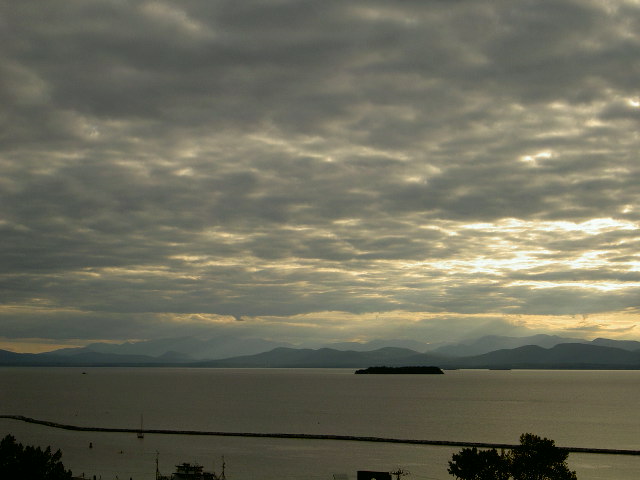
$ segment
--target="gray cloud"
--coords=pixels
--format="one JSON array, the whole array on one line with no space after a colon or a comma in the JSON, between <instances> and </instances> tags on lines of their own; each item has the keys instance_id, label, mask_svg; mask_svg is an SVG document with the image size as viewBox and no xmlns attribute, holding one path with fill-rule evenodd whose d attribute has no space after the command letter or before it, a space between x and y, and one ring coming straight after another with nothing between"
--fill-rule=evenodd
<instances>
[{"instance_id":1,"label":"gray cloud","mask_svg":"<svg viewBox=\"0 0 640 480\"><path fill-rule=\"evenodd\" d=\"M108 339L151 338L188 330L218 334L231 327L226 318L242 318L243 331L276 339L348 339L382 335L444 337L439 314L459 319L464 328L449 323L452 340L470 331L511 331L501 315L523 315L528 319L516 331L598 330L565 319L567 314L608 314L609 330L630 337L637 312L640 181L638 122L640 115L637 57L640 10L631 1L609 6L596 1L510 2L321 2L117 2L95 0L37 3L27 1L0 7L0 234L0 302L0 336L11 338ZM396 312L392 324L369 320L375 312ZM314 317L313 327L299 320L304 315Z\"/></svg>"}]
</instances>

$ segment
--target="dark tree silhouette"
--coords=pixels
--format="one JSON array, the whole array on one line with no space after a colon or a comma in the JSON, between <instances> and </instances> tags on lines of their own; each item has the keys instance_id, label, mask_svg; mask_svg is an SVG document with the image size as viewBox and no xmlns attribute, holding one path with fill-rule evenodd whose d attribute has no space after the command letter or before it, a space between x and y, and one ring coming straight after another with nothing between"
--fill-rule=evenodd
<instances>
[{"instance_id":1,"label":"dark tree silhouette","mask_svg":"<svg viewBox=\"0 0 640 480\"><path fill-rule=\"evenodd\" d=\"M495 449L485 450L479 450L475 447L471 448L464 448L458 454L454 454L451 461L449 463L448 472L457 478L463 480L508 480L509 476L508 469L508 459L504 456L499 454Z\"/></svg>"},{"instance_id":2,"label":"dark tree silhouette","mask_svg":"<svg viewBox=\"0 0 640 480\"><path fill-rule=\"evenodd\" d=\"M577 480L576 473L569 470L567 463L568 452L556 447L554 441L525 432L520 438L520 445L506 454L499 454L495 448L488 450L478 450L474 447L462 449L459 453L453 455L448 468L450 474L461 480Z\"/></svg>"},{"instance_id":3,"label":"dark tree silhouette","mask_svg":"<svg viewBox=\"0 0 640 480\"><path fill-rule=\"evenodd\" d=\"M39 447L27 446L17 443L13 436L8 435L0 441L0 478L5 479L53 480L70 480L72 476L71 470L66 470L60 460L62 455L59 449L52 454L50 446L43 450Z\"/></svg>"},{"instance_id":4,"label":"dark tree silhouette","mask_svg":"<svg viewBox=\"0 0 640 480\"><path fill-rule=\"evenodd\" d=\"M549 439L540 437L529 433L521 434L520 441L520 447L512 451L510 455L510 469L514 480L575 480L577 477L575 471L570 471L566 462L569 453L557 447L556 448L554 441Z\"/></svg>"}]
</instances>

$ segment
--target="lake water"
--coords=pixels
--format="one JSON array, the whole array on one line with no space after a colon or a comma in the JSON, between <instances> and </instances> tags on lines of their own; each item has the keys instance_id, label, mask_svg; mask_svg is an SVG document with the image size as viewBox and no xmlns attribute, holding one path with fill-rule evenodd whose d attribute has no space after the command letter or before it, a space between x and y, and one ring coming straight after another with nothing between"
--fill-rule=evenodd
<instances>
[{"instance_id":1,"label":"lake water","mask_svg":"<svg viewBox=\"0 0 640 480\"><path fill-rule=\"evenodd\" d=\"M558 446L631 449L640 450L640 371L499 371L467 370L447 371L445 375L354 375L352 369L182 369L152 368L0 368L0 414L18 415L82 426L137 428L143 413L145 428L242 432L328 434L517 444L520 433L529 432L555 440ZM13 434L21 443L61 448L63 464L77 475L107 479L153 480L157 454L161 473L169 474L177 462L197 462L218 472L224 455L228 480L332 479L333 473L346 473L353 480L357 470L389 471L401 467L412 472L405 480L437 480L454 479L446 472L448 460L461 448L342 441L229 437L210 437L148 434L141 440L134 434L67 431L0 418L0 435ZM640 457L571 453L568 460L580 480L635 480L640 478Z\"/></svg>"}]
</instances>

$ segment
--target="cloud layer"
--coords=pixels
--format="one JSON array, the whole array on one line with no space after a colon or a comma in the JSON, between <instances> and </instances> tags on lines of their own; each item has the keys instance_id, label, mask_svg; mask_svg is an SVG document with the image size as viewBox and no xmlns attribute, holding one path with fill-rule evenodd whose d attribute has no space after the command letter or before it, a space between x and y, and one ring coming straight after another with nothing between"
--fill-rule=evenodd
<instances>
[{"instance_id":1,"label":"cloud layer","mask_svg":"<svg viewBox=\"0 0 640 480\"><path fill-rule=\"evenodd\" d=\"M634 1L478 2L241 1L22 1L0 6L0 289L0 335L9 342L33 338L54 342L153 338L177 334L215 335L227 332L294 342L363 339L390 335L436 341L485 332L551 331L636 338L640 292L640 63L640 6Z\"/></svg>"}]
</instances>

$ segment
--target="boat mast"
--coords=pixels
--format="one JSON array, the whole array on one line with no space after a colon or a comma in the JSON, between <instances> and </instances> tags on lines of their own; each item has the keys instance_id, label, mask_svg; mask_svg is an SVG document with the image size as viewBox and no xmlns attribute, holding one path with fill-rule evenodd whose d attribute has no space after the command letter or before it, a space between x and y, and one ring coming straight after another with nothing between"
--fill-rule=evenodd
<instances>
[{"instance_id":1,"label":"boat mast","mask_svg":"<svg viewBox=\"0 0 640 480\"><path fill-rule=\"evenodd\" d=\"M137 437L141 439L144 438L143 425L143 415L141 414L140 428L137 434Z\"/></svg>"}]
</instances>

